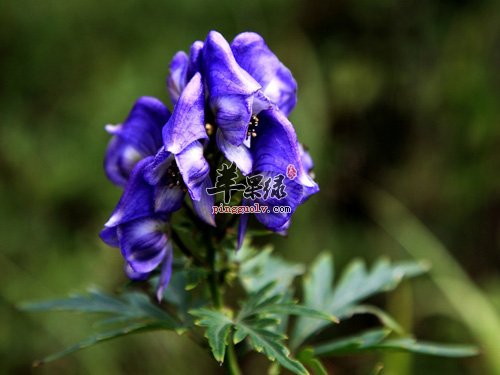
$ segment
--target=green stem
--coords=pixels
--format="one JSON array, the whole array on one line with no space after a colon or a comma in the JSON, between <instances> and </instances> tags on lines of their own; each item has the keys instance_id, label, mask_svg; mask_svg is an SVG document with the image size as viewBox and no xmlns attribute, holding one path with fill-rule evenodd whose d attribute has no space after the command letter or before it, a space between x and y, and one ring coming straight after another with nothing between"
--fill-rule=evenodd
<instances>
[{"instance_id":1,"label":"green stem","mask_svg":"<svg viewBox=\"0 0 500 375\"><path fill-rule=\"evenodd\" d=\"M171 231L171 237L173 241L185 256L192 261L195 265L202 266L204 265L204 262L193 253L184 243L178 234L173 228Z\"/></svg>"},{"instance_id":2,"label":"green stem","mask_svg":"<svg viewBox=\"0 0 500 375\"><path fill-rule=\"evenodd\" d=\"M241 373L238 362L236 354L232 335L230 335L229 340L228 346L226 352L226 359L227 357L226 365L230 375L241 375Z\"/></svg>"},{"instance_id":3,"label":"green stem","mask_svg":"<svg viewBox=\"0 0 500 375\"><path fill-rule=\"evenodd\" d=\"M223 301L219 276L215 266L216 256L216 250L212 242L210 235L206 235L206 242L208 251L207 256L210 267L209 283L213 304L216 309L221 309L223 306ZM226 352L226 359L225 364L230 375L241 375L232 335L230 335Z\"/></svg>"},{"instance_id":4,"label":"green stem","mask_svg":"<svg viewBox=\"0 0 500 375\"><path fill-rule=\"evenodd\" d=\"M221 289L218 280L218 274L215 266L216 256L216 251L212 243L212 238L208 235L206 236L207 250L208 248L207 258L210 269L209 280L208 279L213 303L215 308L219 309L223 306L222 299Z\"/></svg>"}]
</instances>

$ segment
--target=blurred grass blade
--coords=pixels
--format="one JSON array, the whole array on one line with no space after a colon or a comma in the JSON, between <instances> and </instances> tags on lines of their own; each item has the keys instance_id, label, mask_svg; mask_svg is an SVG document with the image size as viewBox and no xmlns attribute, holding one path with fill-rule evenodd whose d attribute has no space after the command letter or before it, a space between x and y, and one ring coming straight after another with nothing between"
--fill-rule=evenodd
<instances>
[{"instance_id":1,"label":"blurred grass blade","mask_svg":"<svg viewBox=\"0 0 500 375\"><path fill-rule=\"evenodd\" d=\"M479 353L476 347L468 345L448 345L426 342L419 342L412 338L400 338L396 339L388 340L379 344L374 347L375 350L404 351L415 353L447 357L465 357L474 356Z\"/></svg>"},{"instance_id":2,"label":"blurred grass blade","mask_svg":"<svg viewBox=\"0 0 500 375\"><path fill-rule=\"evenodd\" d=\"M319 345L313 348L313 354L317 356L326 356L352 354L370 351L387 351L408 352L447 357L465 357L477 355L478 351L475 347L466 345L452 345L424 342L418 342L413 338L409 337L385 340L391 330L377 330L379 329L366 332L356 336L352 336L344 339L338 339L331 342Z\"/></svg>"},{"instance_id":3,"label":"blurred grass blade","mask_svg":"<svg viewBox=\"0 0 500 375\"><path fill-rule=\"evenodd\" d=\"M491 373L500 374L500 319L494 307L485 295L473 282L441 242L405 207L396 199L387 193L378 189L372 188L368 193L374 221L399 243L408 254L417 259L424 258L432 263L431 278L460 316L465 324L475 337L481 346Z\"/></svg>"}]
</instances>

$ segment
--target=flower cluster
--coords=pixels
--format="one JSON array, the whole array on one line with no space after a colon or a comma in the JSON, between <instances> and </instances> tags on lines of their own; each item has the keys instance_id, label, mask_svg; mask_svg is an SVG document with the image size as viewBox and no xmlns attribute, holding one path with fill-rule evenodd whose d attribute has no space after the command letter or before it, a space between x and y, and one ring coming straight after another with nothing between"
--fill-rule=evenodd
<instances>
[{"instance_id":1,"label":"flower cluster","mask_svg":"<svg viewBox=\"0 0 500 375\"><path fill-rule=\"evenodd\" d=\"M190 47L189 55L180 51L171 60L167 86L173 106L172 113L160 100L150 97L142 97L135 104L126 120L118 125L109 125L105 128L112 136L105 158L105 170L108 177L115 184L124 187L123 195L100 235L103 241L112 246L119 247L126 262L126 274L133 279L144 279L161 266L157 295L160 300L172 272L173 249L169 234L169 220L175 211L190 205L200 221L212 226L217 226L213 213L214 197L206 192L212 185L213 172L224 158L237 166L243 175L258 174L269 177L285 173L291 165L297 171L293 179L285 179L287 195L283 200L272 198L259 202L268 206L285 205L292 207L292 213L259 213L254 216L270 231L285 232L290 224L290 219L297 206L319 190L311 177L312 161L309 155L298 142L294 128L287 117L296 105L296 83L290 71L277 58L258 34L248 32L240 34L229 44L219 32L211 31L204 42L197 41ZM243 240L249 215L241 215L238 233L238 244ZM184 203L187 195L191 201Z\"/></svg>"}]
</instances>

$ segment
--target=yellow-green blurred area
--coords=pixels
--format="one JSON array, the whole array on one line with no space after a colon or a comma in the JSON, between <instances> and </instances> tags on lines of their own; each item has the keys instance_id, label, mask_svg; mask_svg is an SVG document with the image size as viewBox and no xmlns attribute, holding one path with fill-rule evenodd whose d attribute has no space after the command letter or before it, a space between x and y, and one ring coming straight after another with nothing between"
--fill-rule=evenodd
<instances>
[{"instance_id":1,"label":"yellow-green blurred area","mask_svg":"<svg viewBox=\"0 0 500 375\"><path fill-rule=\"evenodd\" d=\"M154 95L168 103L165 81L171 56L214 28L231 40L240 31L252 30L262 34L272 49L293 72L299 86L299 102L291 117L300 139L310 148L321 192L297 211L288 237L274 239L277 251L290 261L310 262L324 248L333 252L338 270L355 256L372 261L382 255L395 259L424 258L434 262L433 275L406 282L395 292L371 301L385 308L419 338L432 341L475 343L491 354L460 360L400 354L329 358L325 364L331 374L369 374L379 362L385 363L386 374L499 374L491 349L500 338L497 330L500 308L500 2L495 0L349 1L288 0L218 1L7 0L0 2L0 374L220 374L224 372L206 352L176 333L148 333L108 342L39 368L31 368L31 362L87 336L93 327L87 318L63 313L37 314L19 312L14 305L22 301L58 297L96 285L107 291L115 291L125 282L119 250L103 246L97 235L121 193L103 176L102 161L108 138L103 125L122 121L139 95ZM366 317L353 319L331 331L332 335L357 332L376 323ZM246 356L242 364L245 374L266 374L266 360L258 354ZM458 274L475 283L446 282L438 277ZM432 233L440 242L424 240ZM395 207L407 206L402 216ZM454 259L464 268L458 272Z\"/></svg>"}]
</instances>

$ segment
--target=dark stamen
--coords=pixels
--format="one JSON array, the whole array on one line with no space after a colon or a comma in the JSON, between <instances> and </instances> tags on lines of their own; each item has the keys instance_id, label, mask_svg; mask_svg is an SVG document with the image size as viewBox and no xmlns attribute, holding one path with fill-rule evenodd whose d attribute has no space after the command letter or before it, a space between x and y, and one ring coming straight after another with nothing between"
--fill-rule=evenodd
<instances>
[{"instance_id":1,"label":"dark stamen","mask_svg":"<svg viewBox=\"0 0 500 375\"><path fill-rule=\"evenodd\" d=\"M248 126L247 133L247 139L250 137L256 137L257 135L257 129L259 121L258 117L256 115L252 115L250 122Z\"/></svg>"},{"instance_id":2,"label":"dark stamen","mask_svg":"<svg viewBox=\"0 0 500 375\"><path fill-rule=\"evenodd\" d=\"M187 189L182 178L182 176L176 163L172 161L172 163L168 168L166 174L166 183L169 188L178 187L180 187L183 191L187 191Z\"/></svg>"}]
</instances>

